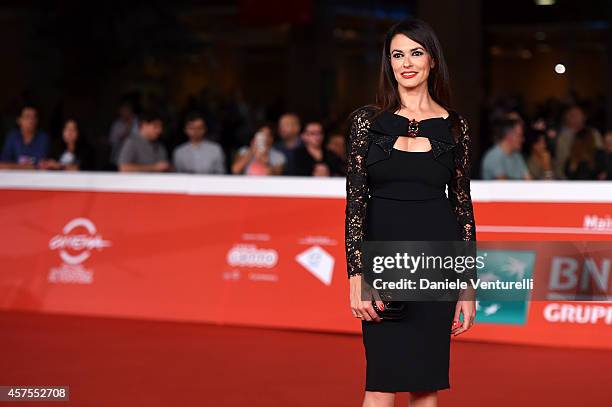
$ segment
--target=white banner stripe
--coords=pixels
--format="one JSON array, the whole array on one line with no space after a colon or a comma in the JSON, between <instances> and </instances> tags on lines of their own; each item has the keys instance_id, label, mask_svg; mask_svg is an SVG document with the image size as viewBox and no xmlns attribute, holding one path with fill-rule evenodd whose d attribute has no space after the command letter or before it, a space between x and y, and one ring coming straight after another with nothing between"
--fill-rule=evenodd
<instances>
[{"instance_id":1,"label":"white banner stripe","mask_svg":"<svg viewBox=\"0 0 612 407\"><path fill-rule=\"evenodd\" d=\"M560 234L575 234L598 235L612 235L612 230L596 230L577 227L559 227L537 226L507 226L485 225L481 225L477 224L477 232L500 233L537 233Z\"/></svg>"},{"instance_id":2,"label":"white banner stripe","mask_svg":"<svg viewBox=\"0 0 612 407\"><path fill-rule=\"evenodd\" d=\"M0 189L60 190L75 191L96 191L142 193L257 196L327 198L346 198L345 177L322 178L316 177L220 175L203 175L164 173L68 172L20 170L0 170ZM602 181L487 181L473 180L471 184L472 199L476 202L525 202L612 203L612 182Z\"/></svg>"}]
</instances>

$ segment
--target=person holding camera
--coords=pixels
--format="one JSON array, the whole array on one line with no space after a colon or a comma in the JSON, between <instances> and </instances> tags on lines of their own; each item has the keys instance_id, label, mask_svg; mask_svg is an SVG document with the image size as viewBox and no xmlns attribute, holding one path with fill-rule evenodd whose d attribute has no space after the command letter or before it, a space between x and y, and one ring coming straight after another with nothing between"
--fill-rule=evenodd
<instances>
[{"instance_id":1,"label":"person holding camera","mask_svg":"<svg viewBox=\"0 0 612 407\"><path fill-rule=\"evenodd\" d=\"M286 161L285 156L279 151L272 147L273 140L272 129L271 125L266 124L260 127L252 139L249 146L244 146L239 149L237 153L231 168L232 174L253 175L265 176L266 175L281 175Z\"/></svg>"}]
</instances>

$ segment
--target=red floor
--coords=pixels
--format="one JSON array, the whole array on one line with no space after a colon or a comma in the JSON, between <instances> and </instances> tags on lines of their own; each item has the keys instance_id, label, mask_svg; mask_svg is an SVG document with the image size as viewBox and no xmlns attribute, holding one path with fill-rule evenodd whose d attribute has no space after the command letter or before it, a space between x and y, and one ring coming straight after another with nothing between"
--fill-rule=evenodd
<instances>
[{"instance_id":1,"label":"red floor","mask_svg":"<svg viewBox=\"0 0 612 407\"><path fill-rule=\"evenodd\" d=\"M163 322L6 312L0 312L0 385L70 385L70 403L46 403L42 405L113 406L360 406L363 394L364 359L361 338L356 336L223 326L193 323ZM440 406L571 406L612 407L612 351L568 350L539 347L453 342L451 366L451 389L440 392ZM407 395L399 393L396 405L407 405ZM40 405L23 403L11 403L17 406Z\"/></svg>"}]
</instances>

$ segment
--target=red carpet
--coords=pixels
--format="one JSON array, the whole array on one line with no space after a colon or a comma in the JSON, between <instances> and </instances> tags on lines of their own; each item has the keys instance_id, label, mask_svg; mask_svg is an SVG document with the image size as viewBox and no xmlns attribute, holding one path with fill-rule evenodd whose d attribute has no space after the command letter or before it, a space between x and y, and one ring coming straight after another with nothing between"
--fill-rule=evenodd
<instances>
[{"instance_id":1,"label":"red carpet","mask_svg":"<svg viewBox=\"0 0 612 407\"><path fill-rule=\"evenodd\" d=\"M357 336L187 323L148 321L10 312L1 312L0 317L0 385L70 385L70 403L49 402L41 405L106 406L361 406L365 365L361 337ZM451 389L439 392L441 406L582 406L597 407L612 406L611 378L612 352L603 351L554 349L540 347L454 342L451 351ZM406 405L407 394L400 394L395 405ZM42 403L0 403L22 406Z\"/></svg>"}]
</instances>

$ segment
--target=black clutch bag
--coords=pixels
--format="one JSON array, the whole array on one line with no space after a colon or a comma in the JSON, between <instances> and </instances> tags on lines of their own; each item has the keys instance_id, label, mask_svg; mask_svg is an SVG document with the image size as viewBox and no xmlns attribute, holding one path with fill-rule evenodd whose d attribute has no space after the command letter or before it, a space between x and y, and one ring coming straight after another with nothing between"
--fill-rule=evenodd
<instances>
[{"instance_id":1,"label":"black clutch bag","mask_svg":"<svg viewBox=\"0 0 612 407\"><path fill-rule=\"evenodd\" d=\"M372 304L374 309L381 318L391 320L398 320L403 318L406 316L408 309L408 303L405 301L382 301L384 305L384 310L380 310L376 304L376 300L372 300Z\"/></svg>"}]
</instances>

